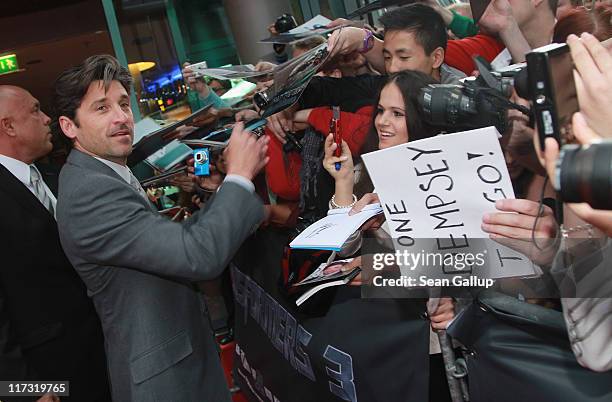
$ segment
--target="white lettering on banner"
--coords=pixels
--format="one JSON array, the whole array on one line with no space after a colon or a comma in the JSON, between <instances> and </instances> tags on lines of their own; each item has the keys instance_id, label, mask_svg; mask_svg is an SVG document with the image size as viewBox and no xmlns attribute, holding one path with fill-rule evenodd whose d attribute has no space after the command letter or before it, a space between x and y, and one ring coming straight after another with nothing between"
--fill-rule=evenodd
<instances>
[{"instance_id":1,"label":"white lettering on banner","mask_svg":"<svg viewBox=\"0 0 612 402\"><path fill-rule=\"evenodd\" d=\"M361 155L381 201L396 250L406 250L410 253L429 252L456 253L464 254L469 251L475 254L486 255L486 262L483 266L471 265L461 269L444 261L442 265L434 268L427 267L427 277L442 278L446 275L464 274L468 276L477 273L479 278L496 278L531 276L536 273L532 264L525 256L507 247L489 240L489 236L481 228L483 214L487 212L498 212L494 205L496 200L514 197L514 193L498 138L497 131L492 127L433 137ZM401 274L409 276L410 267L400 265Z\"/></svg>"},{"instance_id":2,"label":"white lettering on banner","mask_svg":"<svg viewBox=\"0 0 612 402\"><path fill-rule=\"evenodd\" d=\"M309 343L312 336L303 326L298 324L295 318L291 315L271 296L260 287L256 282L232 265L231 269L234 297L238 305L242 307L244 313L243 317L245 326L249 316L254 319L266 334L271 343L290 364L298 372L312 381L316 381L309 357L305 348Z\"/></svg>"},{"instance_id":3,"label":"white lettering on banner","mask_svg":"<svg viewBox=\"0 0 612 402\"><path fill-rule=\"evenodd\" d=\"M297 320L272 297L253 280L232 265L231 272L235 302L243 308L243 322L246 326L249 315L259 325L266 334L270 342L289 363L299 373L312 381L316 381L310 359L306 349L311 340L312 336ZM357 402L356 390L354 380L352 357L348 354L328 344L324 356L327 376L331 393L344 400L351 402ZM263 386L263 376L249 365L244 352L237 344L236 351L240 357L243 368L241 374L249 386L254 389L249 378L255 382L255 387L261 393L271 392ZM245 373L249 374L248 378Z\"/></svg>"},{"instance_id":4,"label":"white lettering on banner","mask_svg":"<svg viewBox=\"0 0 612 402\"><path fill-rule=\"evenodd\" d=\"M329 377L336 381L329 381L330 392L343 400L351 402L357 402L356 388L354 382L352 358L350 355L340 350L328 345L323 356L330 364L326 364L326 371Z\"/></svg>"}]
</instances>

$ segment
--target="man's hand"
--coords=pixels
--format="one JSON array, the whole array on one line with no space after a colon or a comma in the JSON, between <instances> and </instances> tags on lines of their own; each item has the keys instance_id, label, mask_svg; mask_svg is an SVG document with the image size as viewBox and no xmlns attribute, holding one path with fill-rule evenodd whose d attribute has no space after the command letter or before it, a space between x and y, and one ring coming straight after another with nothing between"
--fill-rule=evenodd
<instances>
[{"instance_id":1,"label":"man's hand","mask_svg":"<svg viewBox=\"0 0 612 402\"><path fill-rule=\"evenodd\" d=\"M273 63L265 61L259 61L255 66L255 71L260 72L270 71L277 67L277 65Z\"/></svg>"},{"instance_id":2,"label":"man's hand","mask_svg":"<svg viewBox=\"0 0 612 402\"><path fill-rule=\"evenodd\" d=\"M174 186L178 187L185 192L190 193L194 192L195 188L195 176L191 174L182 174L174 177L170 180L170 184Z\"/></svg>"},{"instance_id":3,"label":"man's hand","mask_svg":"<svg viewBox=\"0 0 612 402\"><path fill-rule=\"evenodd\" d=\"M440 5L437 0L422 0L422 2L426 4L432 8L441 16L444 21L445 25L448 27L451 23L453 19L453 13L448 9L447 8Z\"/></svg>"},{"instance_id":4,"label":"man's hand","mask_svg":"<svg viewBox=\"0 0 612 402\"><path fill-rule=\"evenodd\" d=\"M243 176L251 181L263 167L268 163L269 159L267 152L269 139L267 136L257 137L249 131L244 130L244 124L241 122L237 122L234 127L230 139L229 144L224 152L224 157L227 168L227 174L233 174Z\"/></svg>"},{"instance_id":5,"label":"man's hand","mask_svg":"<svg viewBox=\"0 0 612 402\"><path fill-rule=\"evenodd\" d=\"M245 109L236 113L234 117L236 122L241 121L247 122L248 121L259 118L259 114L254 110L250 109Z\"/></svg>"},{"instance_id":6,"label":"man's hand","mask_svg":"<svg viewBox=\"0 0 612 402\"><path fill-rule=\"evenodd\" d=\"M190 125L197 127L203 127L212 124L216 123L220 118L232 116L233 112L232 108L227 108L217 109L212 107L205 113L195 118Z\"/></svg>"},{"instance_id":7,"label":"man's hand","mask_svg":"<svg viewBox=\"0 0 612 402\"><path fill-rule=\"evenodd\" d=\"M162 136L163 140L166 141L171 141L175 139L181 139L188 135L197 129L193 126L189 126L185 125L179 127L175 130L169 133Z\"/></svg>"},{"instance_id":8,"label":"man's hand","mask_svg":"<svg viewBox=\"0 0 612 402\"><path fill-rule=\"evenodd\" d=\"M509 0L492 0L487 7L478 23L483 28L489 33L494 35L508 29L511 24L516 23L512 11L512 7L508 1Z\"/></svg>"},{"instance_id":9,"label":"man's hand","mask_svg":"<svg viewBox=\"0 0 612 402\"><path fill-rule=\"evenodd\" d=\"M445 330L450 322L455 316L454 307L454 303L452 299L447 297L437 299L437 304L432 311L427 311L431 322L432 329L437 330ZM430 304L434 304L428 302L428 310L429 310Z\"/></svg>"},{"instance_id":10,"label":"man's hand","mask_svg":"<svg viewBox=\"0 0 612 402\"><path fill-rule=\"evenodd\" d=\"M558 183L555 182L556 178L556 168L557 160L559 157L559 146L556 140L552 138L546 138L545 143L545 151L539 154L544 155L540 161L545 168L550 181L554 188L558 188ZM578 143L584 145L601 140L601 137L590 128L586 121L584 115L580 112L576 112L572 118L572 128L574 136ZM534 145L539 148L539 141Z\"/></svg>"},{"instance_id":11,"label":"man's hand","mask_svg":"<svg viewBox=\"0 0 612 402\"><path fill-rule=\"evenodd\" d=\"M210 166L210 174L207 176L195 176L195 179L199 187L207 191L212 192L216 191L221 184L224 178L224 176L217 168L215 164L211 163Z\"/></svg>"},{"instance_id":12,"label":"man's hand","mask_svg":"<svg viewBox=\"0 0 612 402\"><path fill-rule=\"evenodd\" d=\"M513 159L529 170L543 176L545 172L538 158L537 152L534 148L534 141L539 141L537 134L535 129L529 127L529 117L516 110L508 110L508 121L509 127L500 140L503 149L511 155ZM516 103L525 105L529 107L528 102L517 96L510 100Z\"/></svg>"},{"instance_id":13,"label":"man's hand","mask_svg":"<svg viewBox=\"0 0 612 402\"><path fill-rule=\"evenodd\" d=\"M267 29L269 33L273 36L275 36L279 34L275 27L275 23L272 23L268 25Z\"/></svg>"},{"instance_id":14,"label":"man's hand","mask_svg":"<svg viewBox=\"0 0 612 402\"><path fill-rule=\"evenodd\" d=\"M293 115L297 111L298 105L295 105L290 108L284 110L271 116L267 120L267 127L273 134L282 144L286 143L286 132L294 132Z\"/></svg>"},{"instance_id":15,"label":"man's hand","mask_svg":"<svg viewBox=\"0 0 612 402\"><path fill-rule=\"evenodd\" d=\"M569 208L582 220L600 229L608 236L612 236L612 211L598 210L592 208L586 203L568 203ZM587 124L582 113L579 112L574 114L572 123L574 136L580 144L589 144L597 141L601 139ZM559 147L557 142L551 138L547 138L545 143L544 162L551 181L556 177L555 173L557 160L559 156Z\"/></svg>"},{"instance_id":16,"label":"man's hand","mask_svg":"<svg viewBox=\"0 0 612 402\"><path fill-rule=\"evenodd\" d=\"M182 73L184 80L190 88L198 92L202 98L206 98L209 93L209 89L206 83L201 79L196 78L196 74L189 67L191 63L184 63Z\"/></svg>"},{"instance_id":17,"label":"man's hand","mask_svg":"<svg viewBox=\"0 0 612 402\"><path fill-rule=\"evenodd\" d=\"M589 126L599 135L603 137L612 137L612 113L610 113L610 105L612 105L612 55L592 34L583 33L580 41L577 36L571 35L567 38L575 68L574 77L580 110L584 115Z\"/></svg>"},{"instance_id":18,"label":"man's hand","mask_svg":"<svg viewBox=\"0 0 612 402\"><path fill-rule=\"evenodd\" d=\"M339 55L349 55L362 49L364 40L366 36L366 32L364 29L353 27L344 27L333 32L328 40L328 44L327 49L330 54L330 58Z\"/></svg>"},{"instance_id":19,"label":"man's hand","mask_svg":"<svg viewBox=\"0 0 612 402\"><path fill-rule=\"evenodd\" d=\"M498 35L502 40L511 54L514 62L517 63L525 61L525 54L531 51L531 48L514 17L512 7L508 0L493 0L487 7L479 22L480 27L486 32L494 36Z\"/></svg>"},{"instance_id":20,"label":"man's hand","mask_svg":"<svg viewBox=\"0 0 612 402\"><path fill-rule=\"evenodd\" d=\"M538 202L522 199L505 199L497 201L495 205L500 212L484 214L481 227L484 232L489 233L490 238L519 252L524 254L537 264L542 265L549 264L554 256L556 251L554 247L558 226L551 208L544 205L541 216ZM537 244L533 245L532 236L532 230L534 230L533 237ZM537 218L537 225L534 227Z\"/></svg>"}]
</instances>

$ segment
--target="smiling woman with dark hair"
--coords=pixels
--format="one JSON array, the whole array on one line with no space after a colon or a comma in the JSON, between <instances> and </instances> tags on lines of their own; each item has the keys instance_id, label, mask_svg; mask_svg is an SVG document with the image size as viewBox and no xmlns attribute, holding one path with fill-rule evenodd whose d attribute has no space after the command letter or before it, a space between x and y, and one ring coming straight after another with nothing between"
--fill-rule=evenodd
<instances>
[{"instance_id":1,"label":"smiling woman with dark hair","mask_svg":"<svg viewBox=\"0 0 612 402\"><path fill-rule=\"evenodd\" d=\"M432 77L422 72L407 70L389 76L377 99L370 132L361 153L384 149L404 144L410 141L428 138L436 135L438 131L421 119L418 110L418 96L422 88L436 82ZM335 180L335 192L329 203L330 209L353 207L359 196L373 191L372 183L361 163L354 166L350 149L345 141L342 141L342 155L335 158L334 153L337 147L331 134L325 140L325 155L323 166ZM429 348L430 358L429 381L430 401L448 401L448 390L438 341L430 329L430 344ZM447 324L454 316L454 302L449 298L441 298L438 302L431 298L432 307L427 309L433 330L445 329ZM343 256L358 255L346 267L361 266L360 250L362 243L362 231L358 230L345 243L338 255ZM375 229L376 224L370 227L375 237L385 244L390 237L388 228L384 222L382 227ZM426 299L415 299L415 303L426 303ZM354 284L358 284L361 279L359 274ZM340 162L340 169L336 170L336 162Z\"/></svg>"},{"instance_id":2,"label":"smiling woman with dark hair","mask_svg":"<svg viewBox=\"0 0 612 402\"><path fill-rule=\"evenodd\" d=\"M436 82L431 76L417 71L404 71L389 76L377 99L370 132L360 153L383 149L411 141L430 137L436 134L436 130L420 118L418 111L418 105L417 96L423 87ZM331 135L325 141L325 158L323 162L324 167L335 180L335 192L331 202L331 207L350 207L357 197L372 191L372 185L368 177L362 169L355 170L350 149L346 142L342 142L342 153L340 157L333 157L336 146ZM335 169L335 162L341 162L340 171ZM352 194L355 188L359 188L358 195Z\"/></svg>"}]
</instances>

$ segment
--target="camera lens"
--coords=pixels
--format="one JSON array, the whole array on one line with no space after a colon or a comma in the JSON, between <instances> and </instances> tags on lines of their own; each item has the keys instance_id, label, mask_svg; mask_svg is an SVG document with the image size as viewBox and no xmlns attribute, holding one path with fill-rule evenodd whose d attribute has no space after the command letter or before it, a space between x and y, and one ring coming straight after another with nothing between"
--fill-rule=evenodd
<instances>
[{"instance_id":1,"label":"camera lens","mask_svg":"<svg viewBox=\"0 0 612 402\"><path fill-rule=\"evenodd\" d=\"M259 109L264 110L268 105L268 98L266 90L261 92L259 92L254 95L253 100Z\"/></svg>"},{"instance_id":2,"label":"camera lens","mask_svg":"<svg viewBox=\"0 0 612 402\"><path fill-rule=\"evenodd\" d=\"M446 127L452 127L457 126L462 123L465 118L472 114L476 113L468 97L465 97L461 86L451 85L430 84L422 89L418 99L420 108L424 115L425 120L437 126Z\"/></svg>"},{"instance_id":3,"label":"camera lens","mask_svg":"<svg viewBox=\"0 0 612 402\"><path fill-rule=\"evenodd\" d=\"M563 146L558 163L558 179L561 197L564 202L587 202L592 208L599 209L612 210L612 142L603 142L584 146L580 146L571 144Z\"/></svg>"}]
</instances>

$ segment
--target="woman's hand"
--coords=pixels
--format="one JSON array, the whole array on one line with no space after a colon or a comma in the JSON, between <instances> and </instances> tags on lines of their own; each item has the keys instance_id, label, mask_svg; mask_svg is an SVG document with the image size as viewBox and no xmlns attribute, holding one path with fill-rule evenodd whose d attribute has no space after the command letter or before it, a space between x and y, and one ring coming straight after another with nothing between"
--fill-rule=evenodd
<instances>
[{"instance_id":1,"label":"woman's hand","mask_svg":"<svg viewBox=\"0 0 612 402\"><path fill-rule=\"evenodd\" d=\"M362 196L362 197L352 208L349 212L349 216L361 212L366 205L370 204L379 203L380 201L377 193L367 193Z\"/></svg>"},{"instance_id":2,"label":"woman's hand","mask_svg":"<svg viewBox=\"0 0 612 402\"><path fill-rule=\"evenodd\" d=\"M334 138L332 134L327 136L325 143L325 156L323 162L323 166L334 179L336 182L349 183L352 185L354 180L354 169L351 152L345 141L342 141L342 151L341 156L338 157L334 155L338 145L334 142ZM340 162L340 169L336 170L335 164Z\"/></svg>"},{"instance_id":3,"label":"woman's hand","mask_svg":"<svg viewBox=\"0 0 612 402\"><path fill-rule=\"evenodd\" d=\"M341 270L344 272L348 272L357 267L361 267L362 263L362 256L358 256L353 259L353 260L346 264L342 266ZM356 275L354 279L349 283L349 285L354 286L360 286L363 284L362 279L362 274L360 271L360 273Z\"/></svg>"}]
</instances>

